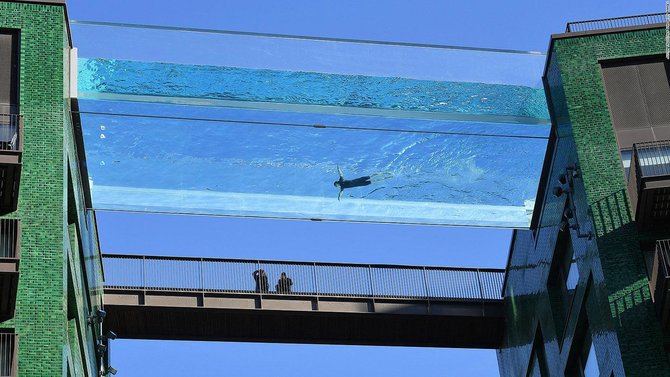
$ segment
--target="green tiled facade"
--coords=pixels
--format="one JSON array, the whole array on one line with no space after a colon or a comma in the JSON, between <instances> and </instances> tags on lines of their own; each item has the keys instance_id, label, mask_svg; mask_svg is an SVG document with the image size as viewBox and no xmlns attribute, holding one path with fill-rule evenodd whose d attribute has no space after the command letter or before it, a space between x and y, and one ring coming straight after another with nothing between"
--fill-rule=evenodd
<instances>
[{"instance_id":1,"label":"green tiled facade","mask_svg":"<svg viewBox=\"0 0 670 377\"><path fill-rule=\"evenodd\" d=\"M101 278L94 219L86 212L82 194L82 176L79 170L69 96L70 46L64 6L8 2L0 2L0 29L20 29L20 57L19 110L24 119L24 145L18 210L5 216L21 219L21 253L19 283L14 318L0 324L0 328L13 330L18 336L18 376L97 375L99 367L94 347L95 339L93 326L87 323L88 313L101 305L101 297L98 292ZM75 194L68 195L68 185Z\"/></svg>"},{"instance_id":2,"label":"green tiled facade","mask_svg":"<svg viewBox=\"0 0 670 377\"><path fill-rule=\"evenodd\" d=\"M587 317L601 376L670 376L670 368L664 346L662 330L655 316L640 239L647 236L639 234L632 215L621 158L613 129L603 85L600 61L663 54L665 46L665 31L661 29L638 30L576 36L562 35L553 38L545 76L545 82L556 140L554 152L549 165L547 184L539 189L545 192L536 229L516 232L509 263L505 293L508 327L503 347L497 352L502 376L526 376L537 331L541 331L549 376L567 376L566 367L571 359L576 328L581 313ZM581 234L592 232L595 236L592 240L578 237L577 230L570 230L570 236L579 272L579 280L569 312L565 332L559 333L552 313L547 286L566 199L566 194L557 197L551 193L552 188L559 185L558 178L567 165L578 163L582 176L575 179L574 201Z\"/></svg>"}]
</instances>

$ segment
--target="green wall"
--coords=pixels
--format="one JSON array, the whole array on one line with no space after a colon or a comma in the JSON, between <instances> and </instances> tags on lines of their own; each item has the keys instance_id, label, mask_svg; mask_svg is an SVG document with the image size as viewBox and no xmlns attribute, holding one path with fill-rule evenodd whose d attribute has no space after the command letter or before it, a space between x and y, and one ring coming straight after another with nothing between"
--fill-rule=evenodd
<instances>
[{"instance_id":1,"label":"green wall","mask_svg":"<svg viewBox=\"0 0 670 377\"><path fill-rule=\"evenodd\" d=\"M541 329L550 376L564 376L580 312L587 315L600 370L603 376L670 376L668 360L663 348L663 336L651 302L646 270L639 244L639 235L632 217L622 165L603 87L599 61L604 60L659 54L664 51L664 29L645 30L553 39L546 75L547 96L552 108L552 122L557 138L547 186L539 224L534 236L530 230L517 232L511 256L505 294L508 316L508 333L498 356L501 374L505 376L525 376L537 328ZM547 281L565 201L565 195L558 198L551 194L551 188L558 185L558 176L568 164L577 162L583 175L576 180L575 203L582 234L591 230L596 236L591 242L571 231L571 238L578 264L580 279L570 311L565 335L557 333L549 304Z\"/></svg>"},{"instance_id":2,"label":"green wall","mask_svg":"<svg viewBox=\"0 0 670 377\"><path fill-rule=\"evenodd\" d=\"M90 242L91 235L96 233L85 224L96 224L86 220L83 202L69 203L67 194L68 180L68 166L78 166L69 108L69 41L64 7L36 4L0 2L0 28L21 29L20 54L20 112L24 118L24 148L18 210L6 216L21 219L21 249L20 272L15 317L0 325L4 328L13 328L19 337L19 376L55 376L73 374L97 375L96 357L93 350L94 335L86 320L91 308L101 305L99 296L89 296L86 285L80 284L89 278L78 256L74 256L70 240L72 231L68 231L68 206L76 205L78 216L75 228L76 238L87 239L75 252L97 253L97 242ZM81 178L76 167L71 174L75 191L81 191ZM94 281L100 280L99 267L92 277ZM69 296L80 299L68 301L68 290L75 293Z\"/></svg>"},{"instance_id":3,"label":"green wall","mask_svg":"<svg viewBox=\"0 0 670 377\"><path fill-rule=\"evenodd\" d=\"M554 45L559 64L578 157L583 171L586 197L597 236L597 242L610 311L609 326L617 331L626 376L670 376L667 358L663 350L661 330L655 316L648 285L647 274L626 188L626 183L604 92L600 67L598 61L612 59L660 54L665 51L665 31L661 29L557 40Z\"/></svg>"}]
</instances>

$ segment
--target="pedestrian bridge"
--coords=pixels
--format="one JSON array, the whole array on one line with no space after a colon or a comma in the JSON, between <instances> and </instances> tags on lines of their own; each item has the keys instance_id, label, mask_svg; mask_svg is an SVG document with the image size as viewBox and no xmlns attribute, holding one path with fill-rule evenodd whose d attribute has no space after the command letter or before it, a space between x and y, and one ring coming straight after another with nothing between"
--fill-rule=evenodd
<instances>
[{"instance_id":1,"label":"pedestrian bridge","mask_svg":"<svg viewBox=\"0 0 670 377\"><path fill-rule=\"evenodd\" d=\"M503 301L501 295L505 270L491 269L274 261L105 254L103 258L105 273L104 301L107 315L103 325L121 338L133 339L192 340L402 346L476 348L498 348L504 329ZM277 284L282 271L293 281L289 292L277 291ZM252 274L262 269L268 277L269 288L259 287Z\"/></svg>"}]
</instances>

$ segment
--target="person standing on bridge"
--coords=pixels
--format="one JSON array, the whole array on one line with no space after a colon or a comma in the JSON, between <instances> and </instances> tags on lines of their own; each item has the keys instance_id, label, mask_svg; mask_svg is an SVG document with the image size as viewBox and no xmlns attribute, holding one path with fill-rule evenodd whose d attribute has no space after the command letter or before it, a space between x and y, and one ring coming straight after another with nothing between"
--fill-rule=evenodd
<instances>
[{"instance_id":1,"label":"person standing on bridge","mask_svg":"<svg viewBox=\"0 0 670 377\"><path fill-rule=\"evenodd\" d=\"M287 274L284 272L282 272L279 279L277 286L276 284L276 289L278 293L282 294L286 294L291 293L291 289L293 284L291 278L287 277Z\"/></svg>"},{"instance_id":2,"label":"person standing on bridge","mask_svg":"<svg viewBox=\"0 0 670 377\"><path fill-rule=\"evenodd\" d=\"M268 278L266 273L263 269L259 269L255 271L254 271L252 275L255 281L256 285L256 292L261 293L268 293L269 289L269 283Z\"/></svg>"}]
</instances>

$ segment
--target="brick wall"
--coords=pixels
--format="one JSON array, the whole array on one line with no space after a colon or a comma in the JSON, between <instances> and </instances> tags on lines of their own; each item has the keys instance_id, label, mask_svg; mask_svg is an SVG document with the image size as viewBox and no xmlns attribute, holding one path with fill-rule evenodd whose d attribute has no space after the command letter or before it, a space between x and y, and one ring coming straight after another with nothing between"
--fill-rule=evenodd
<instances>
[{"instance_id":1,"label":"brick wall","mask_svg":"<svg viewBox=\"0 0 670 377\"><path fill-rule=\"evenodd\" d=\"M571 232L580 278L569 316L565 334L557 334L549 305L547 282L566 195L557 198L549 193L546 197L536 238L528 231L518 232L510 261L506 292L508 331L503 348L498 351L501 375L525 376L536 329L541 327L551 376L564 376L579 314L587 313L601 376L670 376L667 358L663 350L662 333L654 315L639 238L631 216L624 175L601 79L600 60L658 54L664 51L664 30L657 29L621 33L594 35L575 38L555 39L552 45L546 79L554 129L558 136L557 145L547 186L540 189L549 190L558 184L558 176L568 164L578 162L583 176L576 180L575 203L582 234L592 230L596 237L590 241Z\"/></svg>"},{"instance_id":2,"label":"brick wall","mask_svg":"<svg viewBox=\"0 0 670 377\"><path fill-rule=\"evenodd\" d=\"M0 28L21 29L20 48L20 112L24 117L24 148L18 211L6 216L21 219L21 253L20 272L15 317L1 324L2 328L13 328L19 337L19 376L57 376L67 374L68 360L79 365L69 367L77 371L87 371L92 375L97 374L95 355L90 352L93 348L93 335L85 322L90 306L100 306L99 296L89 304L84 300L74 307L80 312L76 321L78 330L68 329L67 272L87 280L87 275L81 265L68 262L69 236L67 229L67 166L73 155L72 126L69 110L67 80L69 56L64 6L6 2L0 2ZM94 233L84 226L80 231L88 240ZM80 178L76 169L73 184L80 190ZM87 224L82 210L80 223ZM100 275L93 274L93 281L100 281ZM91 241L84 243L90 253ZM70 337L83 333L76 341ZM97 253L97 243L92 252ZM89 296L87 291L79 296Z\"/></svg>"}]
</instances>

